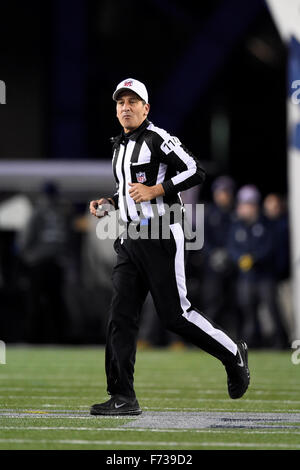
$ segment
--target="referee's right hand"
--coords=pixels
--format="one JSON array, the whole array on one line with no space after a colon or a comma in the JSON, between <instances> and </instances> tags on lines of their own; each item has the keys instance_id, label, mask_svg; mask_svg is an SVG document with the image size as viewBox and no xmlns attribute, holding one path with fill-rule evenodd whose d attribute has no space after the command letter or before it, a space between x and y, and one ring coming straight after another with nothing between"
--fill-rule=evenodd
<instances>
[{"instance_id":1,"label":"referee's right hand","mask_svg":"<svg viewBox=\"0 0 300 470\"><path fill-rule=\"evenodd\" d=\"M90 213L93 215L98 218L100 218L104 216L99 216L97 212L98 205L109 204L111 203L105 198L102 198L98 200L94 200L90 202L90 207L89 205Z\"/></svg>"}]
</instances>

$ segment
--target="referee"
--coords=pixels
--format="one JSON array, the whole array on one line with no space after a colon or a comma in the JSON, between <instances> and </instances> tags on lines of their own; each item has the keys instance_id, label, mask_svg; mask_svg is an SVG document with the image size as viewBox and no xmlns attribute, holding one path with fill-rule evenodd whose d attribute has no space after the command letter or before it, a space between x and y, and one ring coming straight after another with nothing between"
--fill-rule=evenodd
<instances>
[{"instance_id":1,"label":"referee","mask_svg":"<svg viewBox=\"0 0 300 470\"><path fill-rule=\"evenodd\" d=\"M158 315L165 327L217 358L224 364L227 374L228 393L231 398L240 398L245 392L249 384L250 377L247 358L247 344L240 340L237 344L218 326L209 321L188 299L187 294L184 264L184 235L182 218L176 214L168 221L169 237L161 230L168 213L167 208L176 204L182 206L180 192L204 182L205 174L196 157L182 145L178 139L148 120L149 109L148 93L144 84L132 77L119 83L113 95L116 106L117 117L123 129L120 135L113 139L113 155L112 164L117 190L113 197L90 201L90 213L97 217L107 214L96 212L100 205L112 204L128 228L132 225L138 230L146 232L149 236L132 237L121 235L113 244L118 257L112 274L113 292L107 331L105 366L107 379L107 391L111 398L104 403L92 405L91 415L137 415L141 413L134 389L134 370L140 313L147 295L150 290ZM156 223L155 236L151 228Z\"/></svg>"}]
</instances>

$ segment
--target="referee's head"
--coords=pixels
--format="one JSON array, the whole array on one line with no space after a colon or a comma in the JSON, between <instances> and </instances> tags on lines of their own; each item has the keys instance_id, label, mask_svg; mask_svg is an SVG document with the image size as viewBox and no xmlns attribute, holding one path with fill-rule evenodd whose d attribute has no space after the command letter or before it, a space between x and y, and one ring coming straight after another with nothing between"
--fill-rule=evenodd
<instances>
[{"instance_id":1,"label":"referee's head","mask_svg":"<svg viewBox=\"0 0 300 470\"><path fill-rule=\"evenodd\" d=\"M150 106L148 102L148 93L144 84L136 79L129 78L119 83L113 95L113 98L116 102L117 117L126 134L138 128L147 117L150 109Z\"/></svg>"}]
</instances>

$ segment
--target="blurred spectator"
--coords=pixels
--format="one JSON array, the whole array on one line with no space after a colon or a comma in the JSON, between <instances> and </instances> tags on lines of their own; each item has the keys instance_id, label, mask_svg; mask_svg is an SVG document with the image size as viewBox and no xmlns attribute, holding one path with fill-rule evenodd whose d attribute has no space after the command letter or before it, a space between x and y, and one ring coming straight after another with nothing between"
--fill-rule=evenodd
<instances>
[{"instance_id":1,"label":"blurred spectator","mask_svg":"<svg viewBox=\"0 0 300 470\"><path fill-rule=\"evenodd\" d=\"M274 241L274 264L276 272L276 276L278 280L288 279L290 272L289 237L288 217L282 197L274 193L269 193L264 200L263 205L264 214L269 221L271 229L273 233Z\"/></svg>"},{"instance_id":2,"label":"blurred spectator","mask_svg":"<svg viewBox=\"0 0 300 470\"><path fill-rule=\"evenodd\" d=\"M227 250L227 238L229 230L234 219L234 198L235 184L232 178L228 176L221 176L216 178L212 185L212 190L213 202L205 206L204 238L203 257L203 263L204 273L201 285L202 287L201 292L203 309L212 320L217 322L222 326L232 330L235 328L234 322L236 317L235 313L233 273L233 264Z\"/></svg>"},{"instance_id":3,"label":"blurred spectator","mask_svg":"<svg viewBox=\"0 0 300 470\"><path fill-rule=\"evenodd\" d=\"M284 347L288 344L287 335L282 321L277 299L276 280L274 265L273 245L274 241L270 226L260 210L260 202L261 196L257 188L252 185L245 185L237 192L237 221L233 223L229 233L228 246L229 253L237 268L238 274L236 286L238 303L242 317L242 329L241 334L251 347L264 346L268 345L264 339L258 313L259 305L264 304L267 308L274 325L274 332L269 345L275 347Z\"/></svg>"},{"instance_id":4,"label":"blurred spectator","mask_svg":"<svg viewBox=\"0 0 300 470\"><path fill-rule=\"evenodd\" d=\"M264 214L268 220L271 228L274 240L274 266L277 283L278 294L282 313L288 327L290 335L293 329L293 311L291 299L292 298L290 278L290 254L289 231L289 227L288 214L285 201L279 194L271 193L264 198L263 206Z\"/></svg>"},{"instance_id":5,"label":"blurred spectator","mask_svg":"<svg viewBox=\"0 0 300 470\"><path fill-rule=\"evenodd\" d=\"M32 342L60 342L65 339L67 318L63 292L64 288L64 278L66 263L70 257L71 235L71 206L61 198L57 186L52 182L46 182L42 188L40 196L24 230L20 232L18 243L19 247L19 254L25 266L29 279L29 299L27 325L27 341Z\"/></svg>"}]
</instances>

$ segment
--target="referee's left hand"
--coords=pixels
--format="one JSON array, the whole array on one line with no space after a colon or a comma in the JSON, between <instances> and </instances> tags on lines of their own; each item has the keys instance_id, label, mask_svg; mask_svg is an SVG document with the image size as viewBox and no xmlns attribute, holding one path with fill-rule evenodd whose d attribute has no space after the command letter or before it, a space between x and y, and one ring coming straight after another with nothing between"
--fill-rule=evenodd
<instances>
[{"instance_id":1,"label":"referee's left hand","mask_svg":"<svg viewBox=\"0 0 300 470\"><path fill-rule=\"evenodd\" d=\"M136 203L144 202L149 201L157 197L162 196L165 194L164 188L163 188L162 184L158 184L153 186L147 186L143 184L139 183L130 183L131 182L128 183L131 188L129 190L129 194Z\"/></svg>"},{"instance_id":2,"label":"referee's left hand","mask_svg":"<svg viewBox=\"0 0 300 470\"><path fill-rule=\"evenodd\" d=\"M129 181L128 185L132 187L129 190L129 194L136 203L144 202L149 201L154 198L152 187L150 187L140 183L130 183Z\"/></svg>"}]
</instances>

